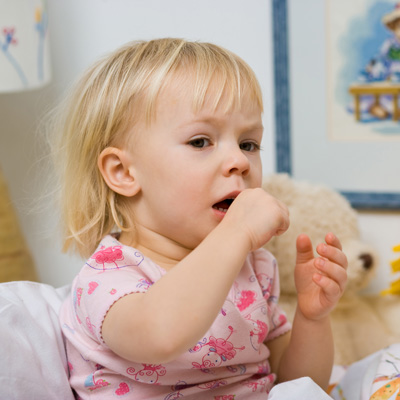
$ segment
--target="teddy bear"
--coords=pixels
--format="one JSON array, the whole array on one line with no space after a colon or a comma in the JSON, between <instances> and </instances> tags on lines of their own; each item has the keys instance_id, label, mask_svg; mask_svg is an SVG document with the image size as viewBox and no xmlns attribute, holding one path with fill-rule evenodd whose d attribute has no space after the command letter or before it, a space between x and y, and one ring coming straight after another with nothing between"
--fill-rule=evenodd
<instances>
[{"instance_id":1,"label":"teddy bear","mask_svg":"<svg viewBox=\"0 0 400 400\"><path fill-rule=\"evenodd\" d=\"M299 234L306 233L312 241L314 248L323 241L327 232L333 232L340 240L348 260L348 280L345 291L337 306L331 314L331 320L335 349L335 365L348 365L395 342L400 342L400 331L396 332L390 324L391 317L385 317L387 302L390 302L390 313L400 315L400 300L386 299L379 295L369 297L361 293L374 276L378 266L378 256L375 248L361 239L358 223L358 215L344 196L329 187L304 181L295 180L286 174L276 173L266 178L263 183L263 189L286 204L290 213L290 227L283 235L272 238L265 246L278 260L281 292L280 303L287 315L289 320L293 319L297 303L294 279L294 269L296 257L296 239Z\"/></svg>"}]
</instances>

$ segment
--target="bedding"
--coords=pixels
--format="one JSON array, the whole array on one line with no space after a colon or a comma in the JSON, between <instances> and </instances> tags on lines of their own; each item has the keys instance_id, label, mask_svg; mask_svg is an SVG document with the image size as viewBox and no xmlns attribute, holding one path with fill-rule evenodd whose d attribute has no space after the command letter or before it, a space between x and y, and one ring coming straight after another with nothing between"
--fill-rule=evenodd
<instances>
[{"instance_id":1,"label":"bedding","mask_svg":"<svg viewBox=\"0 0 400 400\"><path fill-rule=\"evenodd\" d=\"M396 343L389 346L349 366L348 368L336 366L336 376L331 385L330 396L336 400L392 400L400 398L400 344Z\"/></svg>"},{"instance_id":2,"label":"bedding","mask_svg":"<svg viewBox=\"0 0 400 400\"><path fill-rule=\"evenodd\" d=\"M58 312L62 302L69 290L68 286L57 289L47 285L33 282L20 281L0 284L0 335L1 351L0 374L0 399L17 400L25 399L36 400L50 399L65 400L75 399L68 383L67 363L61 331L58 320Z\"/></svg>"}]
</instances>

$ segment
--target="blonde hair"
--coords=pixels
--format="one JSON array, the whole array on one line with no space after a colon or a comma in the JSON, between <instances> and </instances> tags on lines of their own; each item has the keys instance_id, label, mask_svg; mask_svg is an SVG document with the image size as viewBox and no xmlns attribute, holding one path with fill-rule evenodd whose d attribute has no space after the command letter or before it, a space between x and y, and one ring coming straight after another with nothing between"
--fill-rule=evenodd
<instances>
[{"instance_id":1,"label":"blonde hair","mask_svg":"<svg viewBox=\"0 0 400 400\"><path fill-rule=\"evenodd\" d=\"M189 75L194 78L193 87L193 108L198 111L204 103L208 89L213 85L214 107L219 106L223 94L226 110L240 106L244 90L262 111L262 97L259 85L253 71L243 60L231 52L213 44L187 41L180 39L167 38L149 41L138 41L129 43L93 65L82 77L62 107L61 113L57 113L51 134L59 133L53 141L53 153L60 180L61 208L65 234L64 250L74 247L81 255L86 257L93 253L103 236L110 233L116 226L120 229L133 229L133 224L122 196L112 191L106 184L97 166L98 157L103 150L110 146L118 146L124 143L126 130L133 125L138 118L144 118L149 125L154 120L157 97L161 90L172 77Z\"/></svg>"}]
</instances>

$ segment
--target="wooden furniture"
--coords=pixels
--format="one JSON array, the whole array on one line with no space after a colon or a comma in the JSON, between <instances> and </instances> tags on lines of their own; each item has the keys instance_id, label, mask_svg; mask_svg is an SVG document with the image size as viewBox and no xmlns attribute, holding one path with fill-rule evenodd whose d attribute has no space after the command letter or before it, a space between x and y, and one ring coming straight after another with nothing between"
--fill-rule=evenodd
<instances>
[{"instance_id":1,"label":"wooden furniture","mask_svg":"<svg viewBox=\"0 0 400 400\"><path fill-rule=\"evenodd\" d=\"M395 84L391 82L385 82L377 82L361 84L354 84L349 87L349 93L354 96L355 106L355 117L358 122L360 119L360 101L361 97L367 95L371 95L375 97L375 104L379 106L379 100L381 95L389 95L393 96L393 120L399 120L399 113L398 100L400 92L400 84Z\"/></svg>"}]
</instances>

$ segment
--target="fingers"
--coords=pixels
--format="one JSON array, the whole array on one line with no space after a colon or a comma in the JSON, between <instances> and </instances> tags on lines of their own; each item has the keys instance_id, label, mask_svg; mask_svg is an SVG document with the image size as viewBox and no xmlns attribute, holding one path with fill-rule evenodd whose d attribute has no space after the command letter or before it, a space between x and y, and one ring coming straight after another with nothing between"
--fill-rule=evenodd
<instances>
[{"instance_id":1,"label":"fingers","mask_svg":"<svg viewBox=\"0 0 400 400\"><path fill-rule=\"evenodd\" d=\"M346 255L341 251L342 247L338 238L334 234L330 233L326 235L326 243L322 243L317 246L317 252L321 257L316 258L314 264L319 273L313 277L314 282L317 284L327 292L333 295L343 293L347 280L347 274L346 270L348 264Z\"/></svg>"},{"instance_id":2,"label":"fingers","mask_svg":"<svg viewBox=\"0 0 400 400\"><path fill-rule=\"evenodd\" d=\"M329 232L325 237L326 243L331 245L341 250L342 250L342 246L340 241L333 233Z\"/></svg>"},{"instance_id":3,"label":"fingers","mask_svg":"<svg viewBox=\"0 0 400 400\"><path fill-rule=\"evenodd\" d=\"M290 223L289 214L289 210L285 204L280 202L279 206L281 213L281 221L278 228L275 233L275 236L278 236L286 232L289 227Z\"/></svg>"},{"instance_id":4,"label":"fingers","mask_svg":"<svg viewBox=\"0 0 400 400\"><path fill-rule=\"evenodd\" d=\"M253 188L242 191L236 198L230 207L222 223L226 225L229 223L240 227L241 231L245 233L250 240L249 241L252 250L258 249L270 240L274 236L282 235L289 228L289 211L286 205L279 200L269 194L261 188Z\"/></svg>"},{"instance_id":5,"label":"fingers","mask_svg":"<svg viewBox=\"0 0 400 400\"><path fill-rule=\"evenodd\" d=\"M265 204L267 205L269 212L273 211L274 218L270 220L276 220L275 224L275 230L272 232L274 236L278 236L286 232L290 225L289 210L287 206L282 202L278 199L272 196L266 192L262 192L265 197Z\"/></svg>"},{"instance_id":6,"label":"fingers","mask_svg":"<svg viewBox=\"0 0 400 400\"><path fill-rule=\"evenodd\" d=\"M321 287L327 294L329 293L334 296L343 293L346 285L347 279L347 274L346 269L339 265L331 262L331 261L320 258L316 258L315 265L319 273L314 274L313 281Z\"/></svg>"},{"instance_id":7,"label":"fingers","mask_svg":"<svg viewBox=\"0 0 400 400\"><path fill-rule=\"evenodd\" d=\"M348 264L346 255L342 251L342 247L340 242L338 238L332 233L328 233L326 236L326 243L322 243L317 246L317 252L322 258L330 261L340 266L346 270Z\"/></svg>"},{"instance_id":8,"label":"fingers","mask_svg":"<svg viewBox=\"0 0 400 400\"><path fill-rule=\"evenodd\" d=\"M311 240L310 239L306 234L302 234L297 237L296 243L297 255L297 264L301 264L306 262L314 258L314 254Z\"/></svg>"},{"instance_id":9,"label":"fingers","mask_svg":"<svg viewBox=\"0 0 400 400\"><path fill-rule=\"evenodd\" d=\"M302 312L310 318L320 318L327 315L337 304L340 298L344 292L347 280L347 259L344 253L339 239L333 233L328 233L325 238L325 243L319 243L316 249L317 254L314 258L311 240L307 235L300 235L297 239L297 263L295 273L296 286L298 293L299 306L302 308ZM313 306L310 305L310 299L312 299Z\"/></svg>"}]
</instances>

